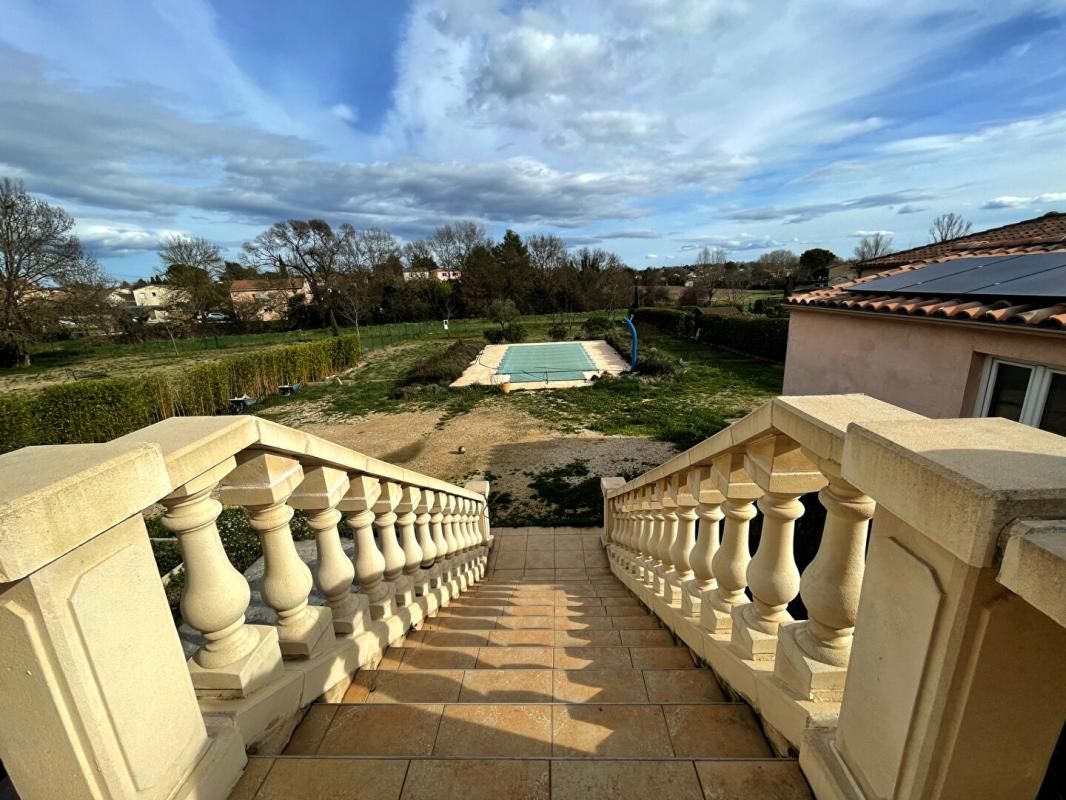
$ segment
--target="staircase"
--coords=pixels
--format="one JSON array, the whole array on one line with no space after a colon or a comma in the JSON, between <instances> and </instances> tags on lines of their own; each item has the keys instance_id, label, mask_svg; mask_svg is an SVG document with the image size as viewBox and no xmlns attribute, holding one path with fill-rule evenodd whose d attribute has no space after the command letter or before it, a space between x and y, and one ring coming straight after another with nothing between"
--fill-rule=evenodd
<instances>
[{"instance_id":1,"label":"staircase","mask_svg":"<svg viewBox=\"0 0 1066 800\"><path fill-rule=\"evenodd\" d=\"M486 580L462 595L385 654L376 669L361 669L339 702L313 704L281 755L252 757L230 800L369 798L374 800L521 799L634 798L784 800L811 797L795 760L775 758L750 708L727 697L709 670L699 666L611 572L598 533L576 529L497 529Z\"/></svg>"}]
</instances>

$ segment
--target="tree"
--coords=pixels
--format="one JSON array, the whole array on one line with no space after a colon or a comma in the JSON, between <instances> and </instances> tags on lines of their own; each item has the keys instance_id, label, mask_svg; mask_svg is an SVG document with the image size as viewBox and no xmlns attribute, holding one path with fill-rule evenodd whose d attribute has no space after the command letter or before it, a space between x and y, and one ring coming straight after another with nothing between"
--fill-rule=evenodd
<instances>
[{"instance_id":1,"label":"tree","mask_svg":"<svg viewBox=\"0 0 1066 800\"><path fill-rule=\"evenodd\" d=\"M202 237L177 234L168 236L163 241L158 253L162 266L161 273L173 266L183 266L196 268L205 271L212 278L217 278L222 272L225 266L219 247Z\"/></svg>"},{"instance_id":2,"label":"tree","mask_svg":"<svg viewBox=\"0 0 1066 800\"><path fill-rule=\"evenodd\" d=\"M492 247L492 257L496 268L499 272L498 282L502 284L503 290L494 296L510 297L519 307L526 308L528 299L533 289L534 275L530 260L529 250L519 234L508 228L501 241Z\"/></svg>"},{"instance_id":3,"label":"tree","mask_svg":"<svg viewBox=\"0 0 1066 800\"><path fill-rule=\"evenodd\" d=\"M498 299L491 302L488 309L488 318L500 325L501 329L504 328L519 317L519 311L515 303L509 299Z\"/></svg>"},{"instance_id":4,"label":"tree","mask_svg":"<svg viewBox=\"0 0 1066 800\"><path fill-rule=\"evenodd\" d=\"M876 232L863 236L854 251L854 258L857 262L861 262L882 256L893 252L892 244L893 240L892 235L884 232Z\"/></svg>"},{"instance_id":5,"label":"tree","mask_svg":"<svg viewBox=\"0 0 1066 800\"><path fill-rule=\"evenodd\" d=\"M169 296L168 308L179 309L194 318L206 313L226 306L228 297L224 286L215 281L225 273L226 263L222 258L219 247L204 238L181 235L172 235L165 238L158 253L161 264L157 274L174 290Z\"/></svg>"},{"instance_id":6,"label":"tree","mask_svg":"<svg viewBox=\"0 0 1066 800\"><path fill-rule=\"evenodd\" d=\"M970 222L964 219L959 215L951 212L939 215L935 218L929 231L932 243L944 242L965 236L970 232L972 226Z\"/></svg>"},{"instance_id":7,"label":"tree","mask_svg":"<svg viewBox=\"0 0 1066 800\"><path fill-rule=\"evenodd\" d=\"M73 233L74 219L64 209L28 195L21 182L0 178L0 347L4 352L4 363L30 365L29 343L47 321L40 313L47 308L45 297L52 290L64 291L68 299L81 292L81 287L100 287L109 283L94 259L84 251L79 240Z\"/></svg>"},{"instance_id":8,"label":"tree","mask_svg":"<svg viewBox=\"0 0 1066 800\"><path fill-rule=\"evenodd\" d=\"M759 256L756 262L757 270L768 285L776 287L783 287L788 285L799 265L799 259L794 252L786 249L777 249Z\"/></svg>"},{"instance_id":9,"label":"tree","mask_svg":"<svg viewBox=\"0 0 1066 800\"><path fill-rule=\"evenodd\" d=\"M565 244L561 238L553 235L529 235L525 243L527 248L531 265L538 271L545 271L557 268L565 264L569 259Z\"/></svg>"},{"instance_id":10,"label":"tree","mask_svg":"<svg viewBox=\"0 0 1066 800\"><path fill-rule=\"evenodd\" d=\"M474 248L492 246L486 231L481 225L471 221L460 221L437 229L427 243L435 261L441 268L452 270L463 270Z\"/></svg>"},{"instance_id":11,"label":"tree","mask_svg":"<svg viewBox=\"0 0 1066 800\"><path fill-rule=\"evenodd\" d=\"M829 272L829 267L839 261L838 257L831 251L823 248L813 248L805 251L801 254L799 261L799 275L802 280L821 282L828 280Z\"/></svg>"}]
</instances>

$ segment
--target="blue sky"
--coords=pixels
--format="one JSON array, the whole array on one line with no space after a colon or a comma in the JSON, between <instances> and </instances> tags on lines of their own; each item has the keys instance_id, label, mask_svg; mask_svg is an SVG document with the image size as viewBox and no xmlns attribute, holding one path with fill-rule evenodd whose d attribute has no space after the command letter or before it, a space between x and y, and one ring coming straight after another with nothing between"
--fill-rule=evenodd
<instances>
[{"instance_id":1,"label":"blue sky","mask_svg":"<svg viewBox=\"0 0 1066 800\"><path fill-rule=\"evenodd\" d=\"M615 250L634 267L688 262L701 245L722 246L735 258L751 258L768 249L824 246L846 257L864 232L891 231L898 248L923 244L934 215L959 212L979 230L1066 207L1066 0L1009 0L987 3L851 0L764 2L737 0L613 0L605 4L560 0L317 0L301 5L254 0L5 0L0 35L0 172L65 205L76 217L80 234L114 276L131 279L154 271L158 240L173 231L206 236L235 256L241 244L277 219L318 217L418 238L451 219L476 219L497 236L507 227Z\"/></svg>"}]
</instances>

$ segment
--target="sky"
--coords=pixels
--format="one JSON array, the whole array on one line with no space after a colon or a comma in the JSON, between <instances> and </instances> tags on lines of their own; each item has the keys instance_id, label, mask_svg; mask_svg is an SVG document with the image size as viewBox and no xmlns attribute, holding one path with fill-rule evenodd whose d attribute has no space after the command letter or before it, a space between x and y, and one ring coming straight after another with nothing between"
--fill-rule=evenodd
<instances>
[{"instance_id":1,"label":"sky","mask_svg":"<svg viewBox=\"0 0 1066 800\"><path fill-rule=\"evenodd\" d=\"M637 267L690 263L701 246L723 247L733 259L748 260L770 249L825 247L846 258L867 232L891 232L897 249L925 244L933 217L956 211L981 230L1066 207L1066 0L998 0L994 3L915 0L609 0L309 0L301 4L256 0L4 0L0 20L0 175L21 179L29 191L64 205L76 218L79 236L115 278L134 279L155 271L159 239L173 233L205 236L235 258L242 244L277 220L314 217L389 230L407 241L449 221L474 218L498 238L505 229L560 235L570 246L603 246Z\"/></svg>"}]
</instances>

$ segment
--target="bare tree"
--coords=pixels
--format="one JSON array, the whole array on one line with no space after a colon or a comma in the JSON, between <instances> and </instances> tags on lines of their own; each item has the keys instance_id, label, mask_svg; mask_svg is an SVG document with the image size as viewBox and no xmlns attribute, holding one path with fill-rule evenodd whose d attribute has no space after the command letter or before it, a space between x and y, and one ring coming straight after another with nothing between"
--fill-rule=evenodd
<instances>
[{"instance_id":1,"label":"bare tree","mask_svg":"<svg viewBox=\"0 0 1066 800\"><path fill-rule=\"evenodd\" d=\"M487 247L491 244L486 230L480 225L472 221L460 221L437 229L428 241L428 245L438 266L451 270L462 270L470 254L475 247L483 246Z\"/></svg>"},{"instance_id":2,"label":"bare tree","mask_svg":"<svg viewBox=\"0 0 1066 800\"><path fill-rule=\"evenodd\" d=\"M406 242L402 248L401 255L402 259L407 268L420 270L427 266L431 263L435 264L433 253L428 242L423 239Z\"/></svg>"},{"instance_id":3,"label":"bare tree","mask_svg":"<svg viewBox=\"0 0 1066 800\"><path fill-rule=\"evenodd\" d=\"M528 250L531 265L538 270L548 270L556 268L566 263L569 258L565 244L561 238L553 235L531 235L524 241Z\"/></svg>"},{"instance_id":4,"label":"bare tree","mask_svg":"<svg viewBox=\"0 0 1066 800\"><path fill-rule=\"evenodd\" d=\"M158 254L162 265L161 272L165 272L169 268L175 266L193 267L205 271L213 280L220 276L225 264L218 246L202 237L179 235L167 236L163 241Z\"/></svg>"},{"instance_id":5,"label":"bare tree","mask_svg":"<svg viewBox=\"0 0 1066 800\"><path fill-rule=\"evenodd\" d=\"M972 228L972 224L954 212L950 212L936 216L929 231L932 243L944 242L967 235Z\"/></svg>"},{"instance_id":6,"label":"bare tree","mask_svg":"<svg viewBox=\"0 0 1066 800\"><path fill-rule=\"evenodd\" d=\"M40 331L41 321L34 312L43 308L41 300L53 293L71 297L76 287L93 287L105 284L106 280L94 259L85 252L73 231L74 219L64 209L28 195L21 182L5 178L0 181L0 343L7 354L6 361L26 365L30 363L28 344L33 335Z\"/></svg>"},{"instance_id":7,"label":"bare tree","mask_svg":"<svg viewBox=\"0 0 1066 800\"><path fill-rule=\"evenodd\" d=\"M757 260L757 264L771 284L783 285L795 272L799 265L799 257L792 251L785 249L777 249L761 255Z\"/></svg>"},{"instance_id":8,"label":"bare tree","mask_svg":"<svg viewBox=\"0 0 1066 800\"><path fill-rule=\"evenodd\" d=\"M401 249L398 241L391 233L382 229L373 228L369 229L355 229L346 224L341 226L342 237L351 244L351 254L357 259L361 266L371 269L385 264L391 257L400 255Z\"/></svg>"},{"instance_id":9,"label":"bare tree","mask_svg":"<svg viewBox=\"0 0 1066 800\"><path fill-rule=\"evenodd\" d=\"M862 237L854 252L855 261L860 262L886 255L894 251L892 245L893 239L890 233L876 232Z\"/></svg>"}]
</instances>

